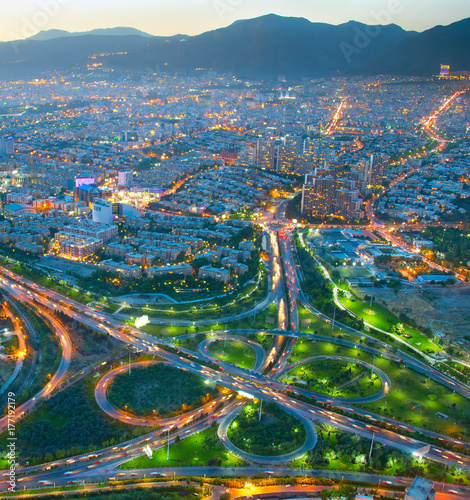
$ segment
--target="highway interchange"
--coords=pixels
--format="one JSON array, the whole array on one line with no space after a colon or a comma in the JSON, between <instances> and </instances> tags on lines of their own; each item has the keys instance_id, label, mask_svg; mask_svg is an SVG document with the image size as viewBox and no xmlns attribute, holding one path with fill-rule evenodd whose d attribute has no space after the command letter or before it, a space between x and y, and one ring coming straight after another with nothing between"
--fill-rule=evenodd
<instances>
[{"instance_id":1,"label":"highway interchange","mask_svg":"<svg viewBox=\"0 0 470 500\"><path fill-rule=\"evenodd\" d=\"M298 331L297 301L301 301L318 317L330 324L333 320L312 308L302 291L292 252L293 244L289 230L282 231L278 240L273 232L267 228L271 244L270 283L274 300L284 307L279 307L279 329L264 332L276 336L271 356L265 356L251 339L243 339L244 335L257 333L249 330L241 331L218 332L195 352L176 346L173 339L159 339L132 327L125 327L112 315L95 311L17 275L6 269L1 269L0 287L18 300L31 303L51 322L61 340L62 358L59 368L49 383L41 392L18 408L19 418L33 409L38 398L48 398L64 379L72 354L71 342L65 330L49 311L60 311L96 330L106 332L121 342L155 355L176 367L197 373L212 382L238 393L242 397L225 399L221 409L197 421L194 412L161 424L161 428L146 435L107 449L21 470L18 480L22 488L46 484L66 484L72 481L103 481L113 477L141 477L154 471L142 471L124 472L118 468L121 464L143 454L143 447L148 444L154 449L167 445L167 436L173 441L178 435L182 438L200 430L213 421L229 422L233 413L250 398L276 401L284 409L297 415L303 420L324 422L353 433L390 445L410 453L417 453L426 443L374 425L376 418L368 412L352 408L353 400L333 399L327 396L288 386L278 378L291 368L286 364L298 338L304 338L321 340L320 336ZM208 353L207 343L223 337L230 339L243 340L251 344L257 354L256 369L246 370L216 359ZM385 342L375 341L377 347L361 346L364 350L400 360L413 369L470 398L469 389L431 367L403 353L393 354ZM446 464L454 464L462 468L470 468L470 457L431 445L427 458ZM96 391L104 410L112 413L113 409L106 406L105 390L109 374L98 382ZM391 386L387 374L380 374L383 382L381 391L371 397L381 397ZM292 397L293 393L297 395L307 395L315 399L317 404L308 404ZM345 340L326 337L326 341L347 345L356 343ZM364 337L363 333L336 323L350 333ZM239 469L224 470L224 475L241 474ZM201 468L201 474L213 474L215 469ZM393 484L400 484L404 480L399 478L387 478ZM180 474L179 470L170 468L164 474ZM126 419L126 415L114 414L114 418ZM268 366L268 358L271 366L269 373L262 374ZM284 468L276 468L276 473L281 474ZM306 475L319 473L314 471L305 471ZM4 479L0 487L6 490L6 484ZM289 469L289 474L295 475L296 471ZM359 480L361 474L353 474ZM408 431L410 426L401 425ZM357 419L356 415L367 419ZM6 422L0 421L3 428Z\"/></svg>"}]
</instances>

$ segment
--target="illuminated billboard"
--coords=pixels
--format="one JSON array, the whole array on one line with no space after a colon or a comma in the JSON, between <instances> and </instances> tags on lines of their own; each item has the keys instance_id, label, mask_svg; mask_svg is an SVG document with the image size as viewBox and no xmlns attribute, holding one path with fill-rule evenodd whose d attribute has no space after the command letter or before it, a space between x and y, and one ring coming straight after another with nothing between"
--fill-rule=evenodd
<instances>
[{"instance_id":1,"label":"illuminated billboard","mask_svg":"<svg viewBox=\"0 0 470 500\"><path fill-rule=\"evenodd\" d=\"M75 179L75 188L78 188L85 185L91 185L95 184L95 178L92 176L88 176L84 177L79 177Z\"/></svg>"},{"instance_id":2,"label":"illuminated billboard","mask_svg":"<svg viewBox=\"0 0 470 500\"><path fill-rule=\"evenodd\" d=\"M140 328L148 324L149 322L149 317L146 315L143 316L135 320L135 324L136 328Z\"/></svg>"},{"instance_id":3,"label":"illuminated billboard","mask_svg":"<svg viewBox=\"0 0 470 500\"><path fill-rule=\"evenodd\" d=\"M440 76L443 77L448 77L450 74L450 66L448 65L441 65Z\"/></svg>"}]
</instances>

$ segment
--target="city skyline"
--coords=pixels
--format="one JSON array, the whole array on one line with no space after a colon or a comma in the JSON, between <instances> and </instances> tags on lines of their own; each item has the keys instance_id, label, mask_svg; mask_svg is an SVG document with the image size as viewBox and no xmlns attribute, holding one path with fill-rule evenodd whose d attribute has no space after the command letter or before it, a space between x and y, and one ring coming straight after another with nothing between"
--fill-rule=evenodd
<instances>
[{"instance_id":1,"label":"city skyline","mask_svg":"<svg viewBox=\"0 0 470 500\"><path fill-rule=\"evenodd\" d=\"M470 7L465 0L454 0L450 5L436 0L430 1L419 0L412 3L393 0L374 2L370 0L352 3L341 0L326 2L322 0L306 2L299 0L288 2L277 0L269 2L262 1L248 2L241 0L178 0L169 4L159 1L139 0L128 7L118 6L109 0L102 0L98 2L65 0L51 0L39 2L28 0L19 4L10 3L4 7L4 15L0 25L0 40L9 41L27 38L43 30L57 29L75 32L120 26L132 27L156 36L169 36L179 34L194 35L227 26L238 20L253 18L272 13L284 16L303 17L313 22L319 22L337 25L353 20L367 24L396 24L407 30L424 31L438 25L447 25L470 16Z\"/></svg>"},{"instance_id":2,"label":"city skyline","mask_svg":"<svg viewBox=\"0 0 470 500\"><path fill-rule=\"evenodd\" d=\"M304 498L363 500L470 500L470 11L464 1L410 0L175 0L165 3L161 0L22 0L20 7L9 2L1 12L0 35L24 39L0 44L0 353L0 498L105 498L111 500L233 500Z\"/></svg>"}]
</instances>

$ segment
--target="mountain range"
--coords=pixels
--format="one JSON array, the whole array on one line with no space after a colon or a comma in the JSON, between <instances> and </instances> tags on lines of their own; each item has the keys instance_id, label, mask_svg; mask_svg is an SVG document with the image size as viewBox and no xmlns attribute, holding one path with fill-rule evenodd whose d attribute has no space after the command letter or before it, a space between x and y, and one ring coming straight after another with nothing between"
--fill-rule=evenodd
<instances>
[{"instance_id":1,"label":"mountain range","mask_svg":"<svg viewBox=\"0 0 470 500\"><path fill-rule=\"evenodd\" d=\"M470 70L470 18L445 26L438 26L421 33L406 31L396 25L368 25L353 21L336 26L323 23L313 23L303 18L283 17L272 14L258 18L238 21L229 26L194 36L178 35L167 37L152 36L132 28L116 28L77 33L55 30L44 31L26 40L0 43L0 79L24 77L39 77L42 72L76 70L84 69L94 54L108 54L98 59L104 67L132 71L156 71L192 73L201 68L248 78L276 79L280 74L290 79L353 74L373 75L382 74L428 76L437 74L441 63L450 64L452 71Z\"/></svg>"},{"instance_id":2,"label":"mountain range","mask_svg":"<svg viewBox=\"0 0 470 500\"><path fill-rule=\"evenodd\" d=\"M53 29L40 31L39 33L28 38L30 40L44 41L59 38L93 35L102 36L123 36L134 35L147 37L151 37L153 36L135 28L121 27L116 27L114 28L96 29L84 32L70 32L63 30Z\"/></svg>"}]
</instances>

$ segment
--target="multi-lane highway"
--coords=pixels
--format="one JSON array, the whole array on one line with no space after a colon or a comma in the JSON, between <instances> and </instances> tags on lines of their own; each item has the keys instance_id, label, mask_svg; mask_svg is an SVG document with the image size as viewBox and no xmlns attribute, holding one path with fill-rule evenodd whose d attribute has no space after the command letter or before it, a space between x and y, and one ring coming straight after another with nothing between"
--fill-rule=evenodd
<instances>
[{"instance_id":1,"label":"multi-lane highway","mask_svg":"<svg viewBox=\"0 0 470 500\"><path fill-rule=\"evenodd\" d=\"M26 349L25 336L23 331L19 324L9 308L5 307L5 311L14 326L14 333L11 335L16 335L18 339L19 346L16 355L16 361L14 370L12 374L5 383L0 389L0 396L5 393L8 388L13 382L16 378L20 372L23 366L24 358L26 354Z\"/></svg>"},{"instance_id":2,"label":"multi-lane highway","mask_svg":"<svg viewBox=\"0 0 470 500\"><path fill-rule=\"evenodd\" d=\"M308 420L328 423L347 431L371 438L373 434L376 441L387 444L411 453L419 451L425 444L417 440L354 418L354 411L347 415L343 415L332 410L305 403L286 395L287 390L301 394L297 389L293 389L279 381L272 373L268 376L264 376L260 373L236 367L228 363L220 362L216 365L212 364L213 360L205 356L205 350L194 353L176 346L169 340L157 339L134 328L124 327L111 315L90 310L83 310L83 306L12 273L4 269L0 286L22 301L35 301L45 307L39 306L54 324L58 326L57 322L46 312L46 308L59 310L97 330L104 331L123 342L159 356L175 366L197 373L218 384L246 396L275 401L287 410L295 413ZM164 444L164 429L112 449L101 450L95 453L100 455L98 463L90 463L91 458L86 459L82 457L55 464L53 470L34 470L34 475L24 479L28 485L35 484L41 480L53 480L60 484L67 483L71 475L77 478L89 478L91 469L98 477L105 478L111 470L111 465L115 467L132 457L141 455L144 442L157 446ZM442 463L454 463L461 467L470 467L470 458L432 445L427 457ZM309 335L302 332L281 330L267 333L277 333L276 337L288 337L286 352L276 352L280 359L285 358L277 368L282 368L274 374L284 373L288 356L288 348L298 336ZM173 437L202 429L206 422L202 420L194 423L190 421L180 422L178 426L187 425L183 429L175 427ZM226 404L220 414L230 410L230 405L243 404L243 401ZM291 262L293 275L291 279L291 283L298 283L293 262ZM424 363L418 367L425 371L429 369ZM45 387L46 394L53 389ZM387 344L383 343L380 347L387 348ZM297 291L298 297L302 298L301 292Z\"/></svg>"},{"instance_id":3,"label":"multi-lane highway","mask_svg":"<svg viewBox=\"0 0 470 500\"><path fill-rule=\"evenodd\" d=\"M16 417L19 418L29 413L33 410L36 403L39 399L43 398L47 399L54 390L55 388L59 386L69 367L72 355L72 343L69 336L61 324L45 310L39 310L40 314L51 323L54 328L56 333L60 340L61 353L62 353L60 364L57 370L45 387L44 387L32 398L23 404L16 408ZM8 425L8 417L4 417L0 419L0 429L3 431ZM15 291L16 285L11 285L15 287L9 290ZM12 295L16 295L14 292Z\"/></svg>"}]
</instances>

